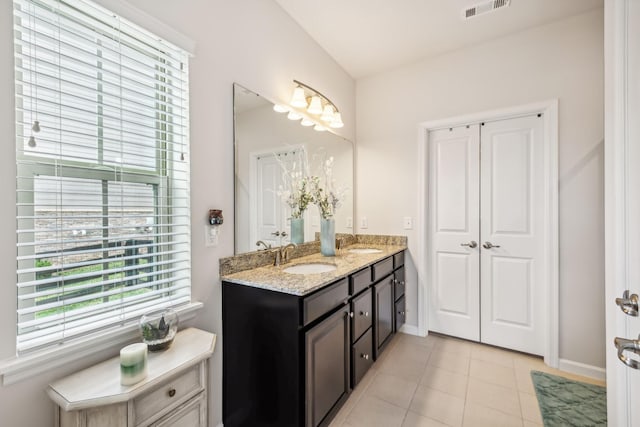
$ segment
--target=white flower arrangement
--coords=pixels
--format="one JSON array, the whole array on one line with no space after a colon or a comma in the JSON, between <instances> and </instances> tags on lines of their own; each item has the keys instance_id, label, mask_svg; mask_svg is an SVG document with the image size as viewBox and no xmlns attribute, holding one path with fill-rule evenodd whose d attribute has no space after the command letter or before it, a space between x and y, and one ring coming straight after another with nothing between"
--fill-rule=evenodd
<instances>
[{"instance_id":1,"label":"white flower arrangement","mask_svg":"<svg viewBox=\"0 0 640 427\"><path fill-rule=\"evenodd\" d=\"M310 181L312 189L313 201L318 207L320 212L321 219L328 219L333 218L337 209L341 206L346 190L347 189L336 186L332 176L332 171L334 158L330 157L323 162L324 184L324 189L321 185L321 179L317 176L310 177Z\"/></svg>"},{"instance_id":2,"label":"white flower arrangement","mask_svg":"<svg viewBox=\"0 0 640 427\"><path fill-rule=\"evenodd\" d=\"M291 164L291 169L288 169L284 162L279 161L282 171L283 181L284 185L279 186L277 194L291 209L291 218L301 218L308 207L308 205L314 201L311 191L311 179L307 174L308 167L306 159L306 154L304 150L298 153L298 161Z\"/></svg>"}]
</instances>

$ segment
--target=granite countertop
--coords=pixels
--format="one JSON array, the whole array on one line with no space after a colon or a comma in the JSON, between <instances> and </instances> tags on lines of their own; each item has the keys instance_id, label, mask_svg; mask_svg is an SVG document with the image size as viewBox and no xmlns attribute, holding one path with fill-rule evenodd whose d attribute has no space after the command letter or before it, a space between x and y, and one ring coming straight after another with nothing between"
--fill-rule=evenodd
<instances>
[{"instance_id":1,"label":"granite countertop","mask_svg":"<svg viewBox=\"0 0 640 427\"><path fill-rule=\"evenodd\" d=\"M326 257L318 253L294 259L287 263L280 266L265 266L226 275L220 277L226 282L266 289L301 296L305 295L376 262L407 249L406 245L355 244L338 251L335 257ZM336 265L336 270L327 273L309 274L293 274L284 272L283 270L294 265L307 263L322 263ZM357 248L372 248L382 250L377 253L353 253L348 250Z\"/></svg>"}]
</instances>

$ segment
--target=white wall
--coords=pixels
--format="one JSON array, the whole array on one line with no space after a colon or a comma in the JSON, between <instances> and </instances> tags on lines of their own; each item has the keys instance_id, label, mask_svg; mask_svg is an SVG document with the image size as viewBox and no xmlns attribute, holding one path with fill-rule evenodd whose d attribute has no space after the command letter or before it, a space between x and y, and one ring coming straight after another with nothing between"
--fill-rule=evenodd
<instances>
[{"instance_id":1,"label":"white wall","mask_svg":"<svg viewBox=\"0 0 640 427\"><path fill-rule=\"evenodd\" d=\"M233 130L232 83L236 81L274 101L287 102L293 87L292 79L298 79L326 93L340 108L345 125L340 134L350 140L354 140L355 106L355 82L273 2L260 0L189 0L181 1L129 0L131 4L171 26L196 42L196 53L190 64L191 93L192 239L192 287L194 299L204 302L204 308L194 323L198 327L221 334L221 295L217 259L233 255ZM0 193L4 201L0 210L0 284L0 360L12 356L15 348L15 245L15 162L13 153L14 127L13 68L12 1L5 0L0 3L0 66L0 137L4 142L4 156L0 156ZM0 387L0 425L15 427L53 426L52 415L53 407L45 393L47 383L107 356L116 355L117 349L113 351L14 385ZM209 426L214 426L221 422L221 363L222 341L220 336L212 362ZM204 226L209 208L223 208L225 219L218 248L205 248L204 243ZM127 17L127 11L118 0L98 1Z\"/></svg>"},{"instance_id":2,"label":"white wall","mask_svg":"<svg viewBox=\"0 0 640 427\"><path fill-rule=\"evenodd\" d=\"M414 229L408 232L410 253L415 256L420 238L414 230L418 220L417 125L421 122L559 98L560 312L560 358L600 367L605 365L604 336L603 133L603 12L595 11L529 30L357 81L357 169L356 176L358 217L367 216L369 221L368 233L403 234L402 216L414 216ZM417 325L417 272L412 266L408 278L408 324Z\"/></svg>"}]
</instances>

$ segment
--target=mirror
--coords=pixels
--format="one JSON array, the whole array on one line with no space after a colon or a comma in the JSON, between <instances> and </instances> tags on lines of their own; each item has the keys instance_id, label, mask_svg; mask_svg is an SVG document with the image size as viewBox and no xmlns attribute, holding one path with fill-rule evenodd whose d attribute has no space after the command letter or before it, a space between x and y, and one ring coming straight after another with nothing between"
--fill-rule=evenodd
<instances>
[{"instance_id":1,"label":"mirror","mask_svg":"<svg viewBox=\"0 0 640 427\"><path fill-rule=\"evenodd\" d=\"M302 126L300 120L288 120L287 114L274 111L272 102L238 84L234 84L235 191L235 255L265 248L256 244L262 240L266 246L274 247L291 241L291 220L292 212L287 196L293 182L295 186L303 175L321 177L321 182L330 181L339 196L339 203L334 216L336 233L353 234L353 143L328 131L319 132L310 127ZM302 226L296 221L296 226L304 229L304 242L314 241L316 232L320 232L320 214L316 204L309 204L302 216Z\"/></svg>"}]
</instances>

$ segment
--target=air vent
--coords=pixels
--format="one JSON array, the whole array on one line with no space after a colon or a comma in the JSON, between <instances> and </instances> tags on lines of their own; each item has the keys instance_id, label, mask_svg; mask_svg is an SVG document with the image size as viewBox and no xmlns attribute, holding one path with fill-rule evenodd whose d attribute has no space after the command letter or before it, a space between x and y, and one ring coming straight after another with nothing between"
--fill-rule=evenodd
<instances>
[{"instance_id":1,"label":"air vent","mask_svg":"<svg viewBox=\"0 0 640 427\"><path fill-rule=\"evenodd\" d=\"M469 19L485 13L491 12L501 8L509 6L511 0L491 0L468 8L463 11L463 19Z\"/></svg>"}]
</instances>

